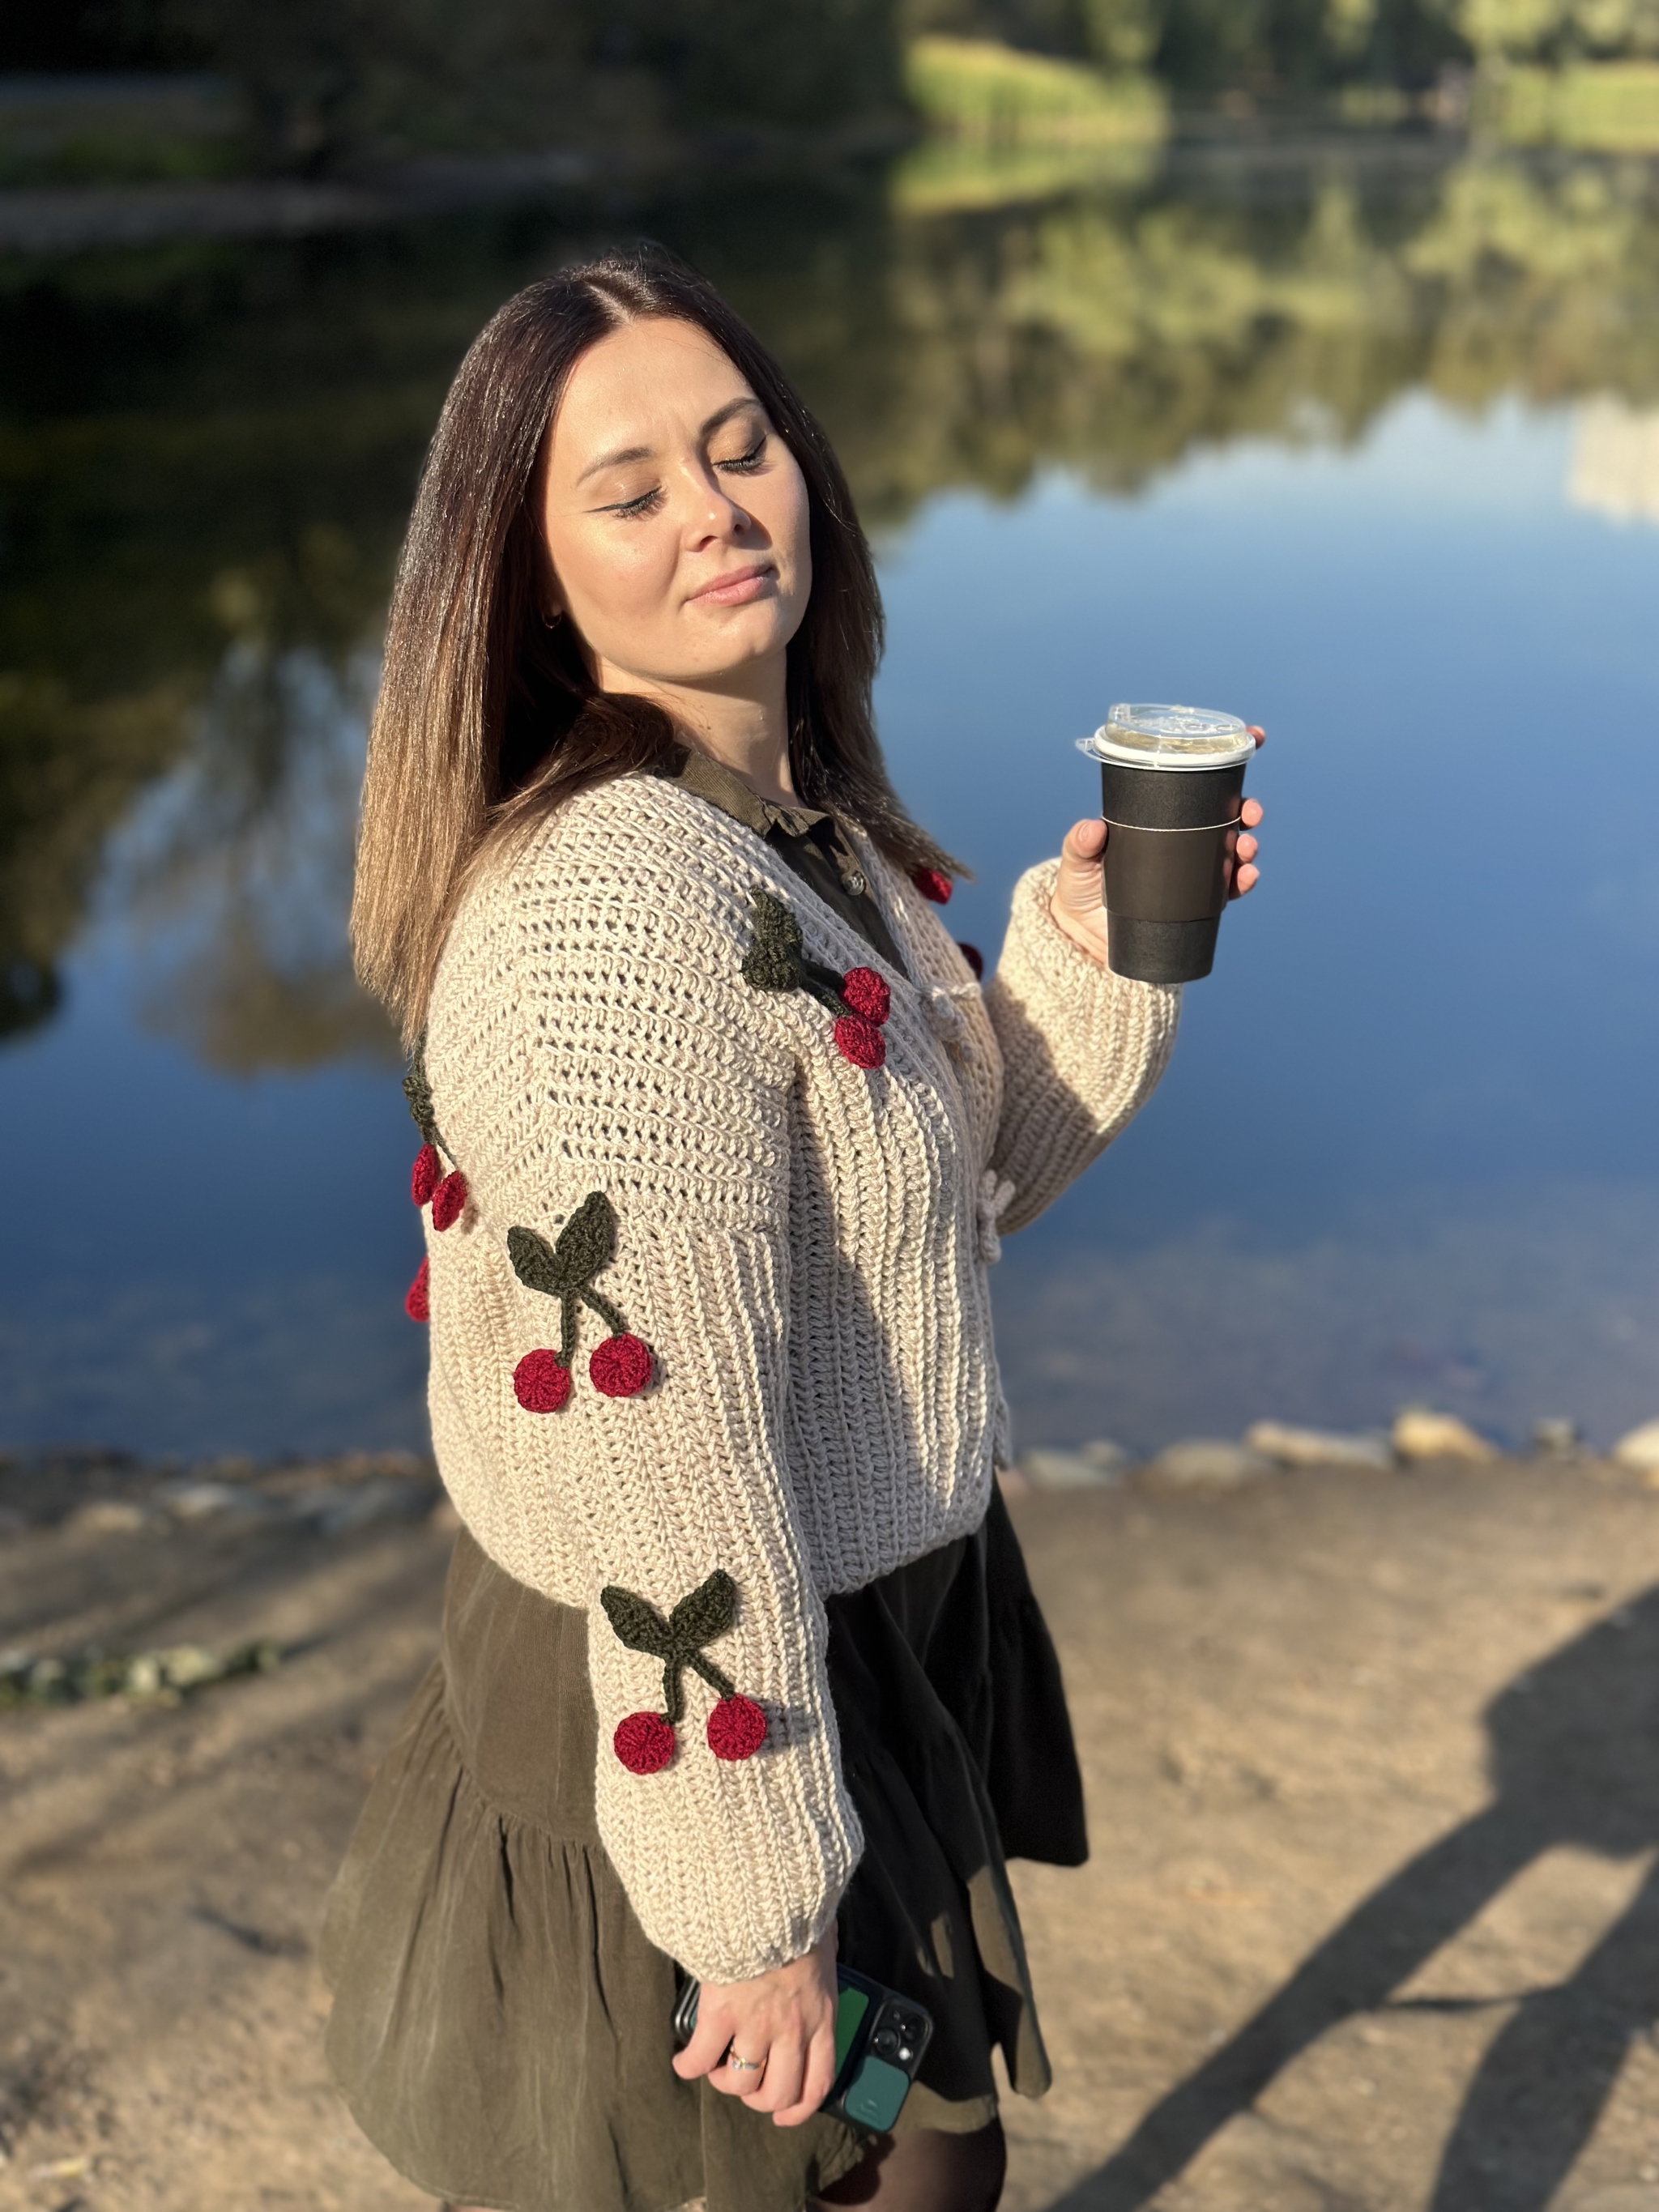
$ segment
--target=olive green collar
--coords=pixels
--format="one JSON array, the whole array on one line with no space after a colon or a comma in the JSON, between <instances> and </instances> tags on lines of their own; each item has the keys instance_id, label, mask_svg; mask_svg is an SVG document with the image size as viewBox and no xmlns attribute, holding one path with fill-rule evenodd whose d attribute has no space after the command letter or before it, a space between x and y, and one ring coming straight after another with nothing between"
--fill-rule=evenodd
<instances>
[{"instance_id":1,"label":"olive green collar","mask_svg":"<svg viewBox=\"0 0 1659 2212\"><path fill-rule=\"evenodd\" d=\"M672 779L764 837L775 828L791 837L802 837L826 817L823 811L803 806L785 807L759 797L736 772L697 750L686 747Z\"/></svg>"}]
</instances>

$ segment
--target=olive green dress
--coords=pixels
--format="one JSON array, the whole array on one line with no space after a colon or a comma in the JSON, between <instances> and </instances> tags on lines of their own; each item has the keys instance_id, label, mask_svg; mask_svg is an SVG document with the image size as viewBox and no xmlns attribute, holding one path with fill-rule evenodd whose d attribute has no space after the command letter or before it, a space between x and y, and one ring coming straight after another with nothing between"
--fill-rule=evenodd
<instances>
[{"instance_id":1,"label":"olive green dress","mask_svg":"<svg viewBox=\"0 0 1659 2212\"><path fill-rule=\"evenodd\" d=\"M586 1615L513 1581L463 1532L447 1578L441 1651L382 1763L327 1907L321 1965L335 1996L326 2051L337 2082L365 2133L405 2176L438 2197L513 2212L663 2212L705 2197L708 2212L792 2212L860 2161L869 2139L822 2115L791 2130L671 2068L678 1969L646 1939L599 1838L593 1803L598 1726L587 1674ZM928 2007L935 2031L898 2125L971 2132L995 2117L992 2049L1000 2046L1015 2091L1040 2096L1049 2082L1006 1857L1079 1864L1086 1854L1081 1786L1057 1661L1000 1492L980 1528L858 1590L828 1600L827 1669L848 1784L866 1844L839 1911L840 1955L850 1965ZM696 789L752 823L896 965L884 922L827 817L771 808L700 762Z\"/></svg>"}]
</instances>

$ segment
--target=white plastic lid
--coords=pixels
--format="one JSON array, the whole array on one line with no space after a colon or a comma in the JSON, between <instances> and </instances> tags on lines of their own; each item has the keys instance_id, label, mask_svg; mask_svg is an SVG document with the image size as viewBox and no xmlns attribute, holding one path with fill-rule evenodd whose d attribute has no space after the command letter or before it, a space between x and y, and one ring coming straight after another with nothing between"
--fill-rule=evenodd
<instances>
[{"instance_id":1,"label":"white plastic lid","mask_svg":"<svg viewBox=\"0 0 1659 2212\"><path fill-rule=\"evenodd\" d=\"M1079 750L1096 759L1137 768L1162 770L1210 770L1231 766L1254 756L1256 742L1242 720L1230 714L1181 705L1148 703L1119 704L1111 707L1107 722L1089 738L1078 740Z\"/></svg>"}]
</instances>

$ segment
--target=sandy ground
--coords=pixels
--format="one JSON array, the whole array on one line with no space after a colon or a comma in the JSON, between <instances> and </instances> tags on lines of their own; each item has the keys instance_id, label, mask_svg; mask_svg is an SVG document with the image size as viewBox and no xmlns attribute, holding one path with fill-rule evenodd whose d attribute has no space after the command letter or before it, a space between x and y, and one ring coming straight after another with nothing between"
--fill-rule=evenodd
<instances>
[{"instance_id":1,"label":"sandy ground","mask_svg":"<svg viewBox=\"0 0 1659 2212\"><path fill-rule=\"evenodd\" d=\"M1016 1870L1058 2081L1041 2106L1009 2100L1011 2212L1659 2212L1659 1497L1595 1464L1539 1462L1391 1475L1304 1472L1218 1496L1125 1490L1018 1498L1015 1511L1062 1651L1089 1778L1095 1856L1083 1871ZM161 1705L114 1699L0 1714L0 2212L414 2211L428 2203L361 2139L325 2080L313 1945L320 1900L379 1754L434 1647L448 1536L418 1469L362 1463L258 1478L267 1511L219 1512L185 1524L148 1504L155 1478L118 1465L0 1471L0 1644L49 1653L272 1637L283 1664ZM319 1485L331 1518L296 1517Z\"/></svg>"}]
</instances>

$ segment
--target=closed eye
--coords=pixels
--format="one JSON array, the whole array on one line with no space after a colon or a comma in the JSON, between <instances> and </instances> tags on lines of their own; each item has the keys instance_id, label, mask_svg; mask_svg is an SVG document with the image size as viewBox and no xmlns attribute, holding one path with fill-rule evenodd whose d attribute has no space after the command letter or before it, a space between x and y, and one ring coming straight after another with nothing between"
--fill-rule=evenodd
<instances>
[{"instance_id":1,"label":"closed eye","mask_svg":"<svg viewBox=\"0 0 1659 2212\"><path fill-rule=\"evenodd\" d=\"M732 459L718 461L714 465L724 472L753 473L760 465L763 459L769 433L763 428L750 450Z\"/></svg>"},{"instance_id":2,"label":"closed eye","mask_svg":"<svg viewBox=\"0 0 1659 2212\"><path fill-rule=\"evenodd\" d=\"M724 473L754 474L763 465L769 432L763 428L750 448L732 459L715 461L713 466ZM626 519L640 518L656 511L665 495L659 484L627 501L606 504L595 511L610 514Z\"/></svg>"},{"instance_id":3,"label":"closed eye","mask_svg":"<svg viewBox=\"0 0 1659 2212\"><path fill-rule=\"evenodd\" d=\"M643 516L655 511L663 498L663 488L659 485L628 501L602 506L597 512L611 514L626 518Z\"/></svg>"}]
</instances>

